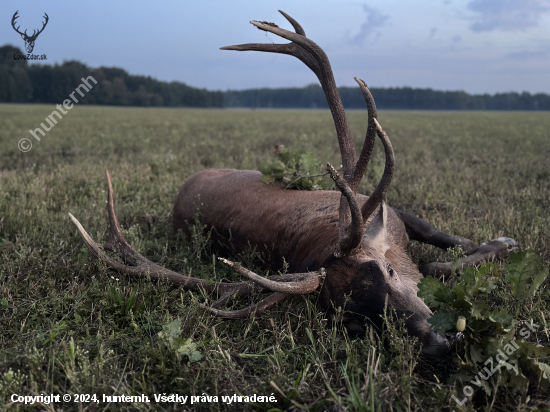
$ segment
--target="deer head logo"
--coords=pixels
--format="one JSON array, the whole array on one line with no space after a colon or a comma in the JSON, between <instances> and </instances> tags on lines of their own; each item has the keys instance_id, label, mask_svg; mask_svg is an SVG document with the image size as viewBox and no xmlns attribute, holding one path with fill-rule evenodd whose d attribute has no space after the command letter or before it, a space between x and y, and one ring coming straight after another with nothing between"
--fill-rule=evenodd
<instances>
[{"instance_id":1,"label":"deer head logo","mask_svg":"<svg viewBox=\"0 0 550 412\"><path fill-rule=\"evenodd\" d=\"M32 53L34 46L36 40L39 34L43 31L47 24L49 20L48 16L45 12L45 21L42 28L37 32L33 29L33 34L30 36L27 35L27 30L23 33L19 31L19 26L16 28L15 26L16 20L19 16L18 15L18 11L12 16L12 26L16 32L20 34L22 38L25 42L25 46L28 53Z\"/></svg>"}]
</instances>

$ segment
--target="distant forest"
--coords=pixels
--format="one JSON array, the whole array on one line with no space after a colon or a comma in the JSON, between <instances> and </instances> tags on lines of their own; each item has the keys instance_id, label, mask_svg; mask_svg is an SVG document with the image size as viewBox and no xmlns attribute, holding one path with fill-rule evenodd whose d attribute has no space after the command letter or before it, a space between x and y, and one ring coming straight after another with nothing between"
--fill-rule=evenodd
<instances>
[{"instance_id":1,"label":"distant forest","mask_svg":"<svg viewBox=\"0 0 550 412\"><path fill-rule=\"evenodd\" d=\"M65 62L61 65L47 65L35 64L29 65L23 60L14 60L13 54L23 54L20 49L10 46L2 46L0 50L0 102L54 103L59 104L82 83L81 78L93 77L99 84L81 100L86 104L128 106L206 107L224 107L224 92L210 91L191 87L179 82L161 82L150 77L130 75L123 69L102 67L94 69L76 61Z\"/></svg>"},{"instance_id":2,"label":"distant forest","mask_svg":"<svg viewBox=\"0 0 550 412\"><path fill-rule=\"evenodd\" d=\"M401 88L380 88L372 87L370 90L375 100L378 109L443 110L550 110L550 95L541 93L532 95L526 92L520 94L515 92L477 95L471 95L462 91L438 91L430 89L421 89L405 87ZM277 108L328 108L322 88L318 85L314 84L301 88L269 89L255 89L239 91L229 91L225 93L225 107ZM366 105L362 93L359 88L345 87L338 87L339 92L345 109L365 109Z\"/></svg>"},{"instance_id":3,"label":"distant forest","mask_svg":"<svg viewBox=\"0 0 550 412\"><path fill-rule=\"evenodd\" d=\"M88 104L130 106L269 108L328 108L325 97L320 85L311 85L301 88L268 89L268 88L221 92L195 88L180 82L162 82L149 77L130 75L123 69L102 67L94 69L76 61L71 61L58 65L29 64L22 60L14 60L13 54L23 54L20 49L10 46L2 46L0 50L0 102L37 103L61 103L80 84L83 77L93 76L98 82L97 90L87 94L82 103ZM379 109L443 110L550 110L550 95L541 93L536 94L511 92L505 93L473 95L460 91L436 91L431 89L395 88L370 88ZM359 87L339 87L345 109L365 109L366 105Z\"/></svg>"}]
</instances>

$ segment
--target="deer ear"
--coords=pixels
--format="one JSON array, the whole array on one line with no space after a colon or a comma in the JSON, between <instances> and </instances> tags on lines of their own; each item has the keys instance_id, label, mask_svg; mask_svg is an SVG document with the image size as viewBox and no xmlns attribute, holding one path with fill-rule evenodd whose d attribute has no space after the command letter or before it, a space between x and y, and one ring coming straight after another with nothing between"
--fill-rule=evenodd
<instances>
[{"instance_id":1,"label":"deer ear","mask_svg":"<svg viewBox=\"0 0 550 412\"><path fill-rule=\"evenodd\" d=\"M365 235L368 241L369 245L377 249L384 254L389 249L388 232L387 225L388 207L385 201L382 201L380 205L379 211L369 224L366 230Z\"/></svg>"},{"instance_id":2,"label":"deer ear","mask_svg":"<svg viewBox=\"0 0 550 412\"><path fill-rule=\"evenodd\" d=\"M24 34L21 34L21 37L24 41L25 39L25 38Z\"/></svg>"}]
</instances>

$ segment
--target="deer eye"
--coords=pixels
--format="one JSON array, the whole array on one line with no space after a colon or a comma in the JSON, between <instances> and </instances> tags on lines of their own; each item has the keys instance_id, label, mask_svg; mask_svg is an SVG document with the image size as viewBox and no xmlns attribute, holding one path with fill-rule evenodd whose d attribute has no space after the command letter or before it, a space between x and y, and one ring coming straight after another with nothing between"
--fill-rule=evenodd
<instances>
[{"instance_id":1,"label":"deer eye","mask_svg":"<svg viewBox=\"0 0 550 412\"><path fill-rule=\"evenodd\" d=\"M390 276L391 277L393 277L395 274L395 272L391 265L388 264L388 268L387 269Z\"/></svg>"}]
</instances>

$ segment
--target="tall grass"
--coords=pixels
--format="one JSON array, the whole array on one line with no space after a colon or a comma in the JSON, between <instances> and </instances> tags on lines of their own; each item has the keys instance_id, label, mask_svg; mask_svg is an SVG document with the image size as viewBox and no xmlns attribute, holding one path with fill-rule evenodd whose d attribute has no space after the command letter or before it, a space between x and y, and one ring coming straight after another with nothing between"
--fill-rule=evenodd
<instances>
[{"instance_id":1,"label":"tall grass","mask_svg":"<svg viewBox=\"0 0 550 412\"><path fill-rule=\"evenodd\" d=\"M127 237L145 255L170 268L199 278L237 278L213 259L210 241L199 233L191 239L172 232L171 210L178 188L192 174L206 168L255 168L271 156L272 144L313 151L318 158L340 165L338 146L329 111L261 111L75 107L38 143L27 132L39 126L54 107L39 105L0 105L0 409L16 409L9 399L11 394L34 395L45 393L115 395L147 394L152 403L71 403L39 406L51 410L366 410L458 410L446 378L455 371L451 358L433 360L419 356L419 348L398 323L387 322L385 331L370 330L364 339L351 339L339 324L330 324L316 305L317 294L289 299L269 312L245 321L219 320L200 310L198 303L207 297L160 282L128 278L91 261L66 213L72 212L97 241L107 240L105 167L113 178L118 215ZM523 248L534 248L548 265L550 256L550 116L546 113L380 112L379 119L395 146L396 172L387 198L390 205L415 213L441 229L480 242L503 235L515 238ZM528 398L499 391L495 399L478 394L464 409L525 410L548 407L548 393L534 383ZM153 394L199 395L273 395L278 402L250 404L234 403L155 403ZM416 263L447 259L450 253L415 243L409 248ZM359 191L368 194L383 171L382 151L379 146ZM348 114L358 148L365 135L366 113L354 110ZM550 321L548 281L541 289L538 307L531 309ZM25 154L18 150L17 141L25 136L33 139L34 148ZM161 333L172 329L188 346L176 344ZM230 257L253 266L252 252ZM548 346L548 325L540 340ZM204 356L199 360L193 357L194 351Z\"/></svg>"}]
</instances>

